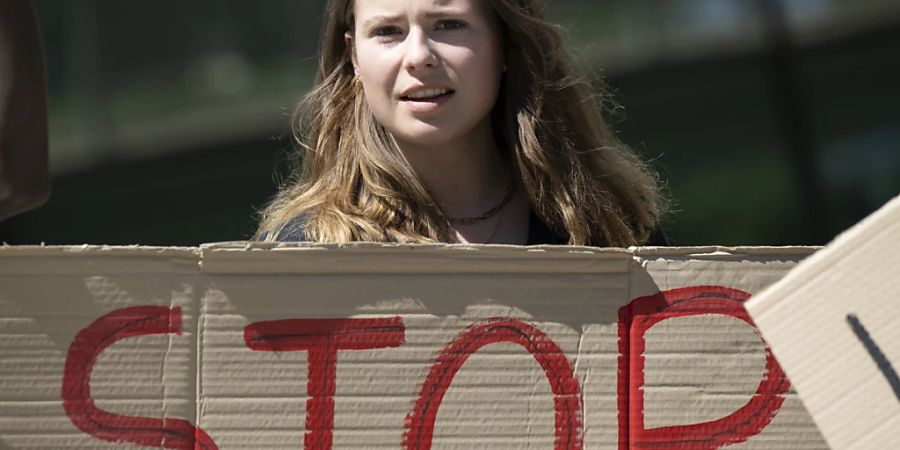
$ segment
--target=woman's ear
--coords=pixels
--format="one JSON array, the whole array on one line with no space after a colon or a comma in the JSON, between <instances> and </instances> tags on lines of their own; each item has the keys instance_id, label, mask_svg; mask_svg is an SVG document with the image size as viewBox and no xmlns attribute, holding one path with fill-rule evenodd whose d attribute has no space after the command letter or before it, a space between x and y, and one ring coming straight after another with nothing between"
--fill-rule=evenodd
<instances>
[{"instance_id":1,"label":"woman's ear","mask_svg":"<svg viewBox=\"0 0 900 450\"><path fill-rule=\"evenodd\" d=\"M355 46L353 40L353 36L352 32L348 31L344 33L345 44L350 54L355 76L359 76L358 66L357 62Z\"/></svg>"}]
</instances>

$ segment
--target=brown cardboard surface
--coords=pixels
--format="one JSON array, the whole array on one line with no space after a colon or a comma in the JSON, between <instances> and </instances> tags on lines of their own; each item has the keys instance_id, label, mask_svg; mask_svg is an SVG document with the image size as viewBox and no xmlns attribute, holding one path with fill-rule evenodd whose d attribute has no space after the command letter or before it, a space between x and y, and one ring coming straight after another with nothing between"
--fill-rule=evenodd
<instances>
[{"instance_id":1,"label":"brown cardboard surface","mask_svg":"<svg viewBox=\"0 0 900 450\"><path fill-rule=\"evenodd\" d=\"M658 248L604 249L573 247L342 245L239 243L212 244L187 249L74 247L0 249L0 448L191 448L195 442L202 448L630 448L827 448L800 401L790 389L743 310L743 300L779 279L813 248ZM95 409L85 395L83 374ZM149 322L151 329L129 329Z\"/></svg>"},{"instance_id":2,"label":"brown cardboard surface","mask_svg":"<svg viewBox=\"0 0 900 450\"><path fill-rule=\"evenodd\" d=\"M401 448L405 420L436 355L468 327L497 316L535 324L565 351L585 393L593 394L586 425L598 445L616 446L617 434L616 359L616 311L627 294L632 255L624 250L550 248L525 250L511 247L426 246L409 248L374 245L330 246L326 252L305 247L279 249L278 259L262 261L266 253L223 246L204 247L204 273L212 286L204 298L204 325L221 324L200 329L206 356L201 358L201 379L206 415L200 417L200 425L226 445L247 446L248 430L257 429L272 418L270 413L253 415L249 409L288 410L265 440L267 448L295 448L302 440L307 366L305 353L233 352L244 345L242 330L248 323L286 318L402 316L406 329L404 345L399 348L340 352L336 380L334 447ZM545 448L554 444L553 394L539 365L518 345L497 343L471 356L440 404L433 444L438 447L465 448L475 444L503 448ZM342 274L326 273L337 268Z\"/></svg>"},{"instance_id":3,"label":"brown cardboard surface","mask_svg":"<svg viewBox=\"0 0 900 450\"><path fill-rule=\"evenodd\" d=\"M194 417L196 350L194 338L198 300L196 295L197 249L111 248L81 246L60 248L0 248L0 448L120 448L115 444L92 438L75 427L64 409L62 387L68 352L90 354L91 349L77 343L75 336L88 325L109 312L137 306L148 307L181 308L182 334L139 336L116 343L97 356L90 380L90 395L97 407L117 414L157 417ZM73 393L81 392L83 383L71 376ZM73 373L85 373L73 366Z\"/></svg>"},{"instance_id":4,"label":"brown cardboard surface","mask_svg":"<svg viewBox=\"0 0 900 450\"><path fill-rule=\"evenodd\" d=\"M762 379L772 375L766 368L765 345L753 328L736 317L720 314L701 306L695 312L704 314L670 318L657 324L647 332L647 346L645 350L646 376L643 389L646 427L652 428L712 421L725 416L741 407L754 394ZM637 250L639 264L645 269L649 279L640 276L640 271L635 271L632 299L660 292L675 292L687 288L700 286L689 298L708 296L731 299L754 294L779 279L800 260L815 250L801 247L781 248L709 248ZM827 448L793 389L782 395L784 400L773 419L756 438L732 445L727 448L765 449L772 448ZM726 292L717 294L711 287L727 288ZM766 409L757 409L755 413L764 413Z\"/></svg>"},{"instance_id":5,"label":"brown cardboard surface","mask_svg":"<svg viewBox=\"0 0 900 450\"><path fill-rule=\"evenodd\" d=\"M749 303L748 308L792 380L828 442L835 449L900 448L900 380L896 377L900 364L900 197L898 197L799 266L782 280Z\"/></svg>"}]
</instances>

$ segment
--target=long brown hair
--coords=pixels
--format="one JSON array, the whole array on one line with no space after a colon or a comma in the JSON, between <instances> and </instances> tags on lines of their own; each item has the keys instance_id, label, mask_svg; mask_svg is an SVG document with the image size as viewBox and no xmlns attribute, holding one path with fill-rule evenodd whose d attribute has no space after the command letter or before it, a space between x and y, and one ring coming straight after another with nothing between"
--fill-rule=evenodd
<instances>
[{"instance_id":1,"label":"long brown hair","mask_svg":"<svg viewBox=\"0 0 900 450\"><path fill-rule=\"evenodd\" d=\"M646 164L616 137L601 115L605 94L586 69L567 54L560 28L543 20L537 0L488 0L500 23L506 48L507 68L492 115L493 127L504 158L515 168L529 198L532 210L558 235L567 237L571 245L626 246L645 243L664 209L665 201L659 190L657 177ZM299 214L305 217L304 233L309 239L321 242L376 241L409 242L454 242L452 230L435 199L403 157L391 135L372 116L359 83L355 82L351 54L343 36L354 28L353 0L328 0L318 74L313 88L302 100L293 116L293 132L300 151L300 167L264 211L257 236L271 240Z\"/></svg>"}]
</instances>

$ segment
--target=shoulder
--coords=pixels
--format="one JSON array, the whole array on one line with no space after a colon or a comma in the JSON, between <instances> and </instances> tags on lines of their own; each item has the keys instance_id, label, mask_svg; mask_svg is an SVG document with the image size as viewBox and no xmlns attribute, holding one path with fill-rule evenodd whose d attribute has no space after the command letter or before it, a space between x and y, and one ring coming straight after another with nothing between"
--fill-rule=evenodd
<instances>
[{"instance_id":1,"label":"shoulder","mask_svg":"<svg viewBox=\"0 0 900 450\"><path fill-rule=\"evenodd\" d=\"M283 227L279 230L274 240L277 242L300 242L309 241L305 231L308 218L306 214L300 214L292 219ZM260 240L269 240L270 233L266 233Z\"/></svg>"},{"instance_id":2,"label":"shoulder","mask_svg":"<svg viewBox=\"0 0 900 450\"><path fill-rule=\"evenodd\" d=\"M529 217L529 229L527 245L539 245L543 244L562 245L566 245L568 241L568 237L558 235L538 217L536 213L532 210ZM661 226L658 223L646 241L639 245L646 246L668 246L672 245L667 235Z\"/></svg>"}]
</instances>

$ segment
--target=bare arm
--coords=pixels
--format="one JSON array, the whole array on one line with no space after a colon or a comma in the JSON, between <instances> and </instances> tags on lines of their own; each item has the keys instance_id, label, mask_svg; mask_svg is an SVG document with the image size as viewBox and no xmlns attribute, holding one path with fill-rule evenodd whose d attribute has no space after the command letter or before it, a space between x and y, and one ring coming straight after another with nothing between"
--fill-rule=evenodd
<instances>
[{"instance_id":1,"label":"bare arm","mask_svg":"<svg viewBox=\"0 0 900 450\"><path fill-rule=\"evenodd\" d=\"M0 0L0 221L18 213L36 207L46 201L50 191L48 163L46 85L43 51L33 6L30 0Z\"/></svg>"}]
</instances>

